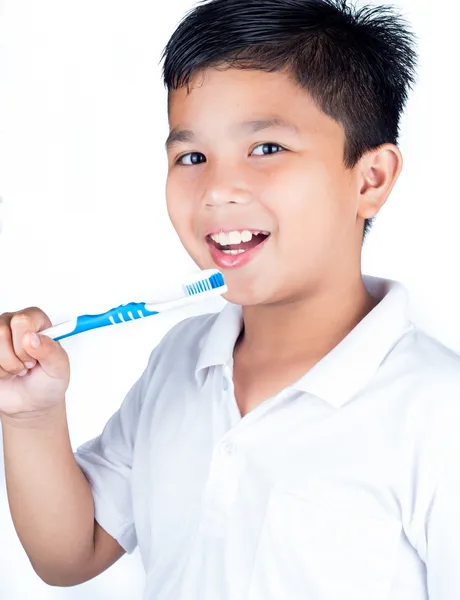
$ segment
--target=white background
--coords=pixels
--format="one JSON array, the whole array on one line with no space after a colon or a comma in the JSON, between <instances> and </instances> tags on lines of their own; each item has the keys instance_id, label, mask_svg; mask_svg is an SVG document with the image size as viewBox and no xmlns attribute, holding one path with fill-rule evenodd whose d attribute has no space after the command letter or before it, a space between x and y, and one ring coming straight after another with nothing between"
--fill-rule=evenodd
<instances>
[{"instance_id":1,"label":"white background","mask_svg":"<svg viewBox=\"0 0 460 600\"><path fill-rule=\"evenodd\" d=\"M150 0L2 0L0 23L0 196L4 199L0 207L0 313L38 304L56 323L79 314L99 312L128 301L147 301L164 277L176 277L195 268L169 225L164 199L166 167L164 143L168 130L159 59L162 50L182 15L195 4L189 0L162 2ZM455 350L460 350L460 320L457 316L460 299L458 220L460 215L458 85L458 22L460 11L456 0L440 0L435 5L417 0L398 2L421 40L419 82L403 119L400 145L405 158L405 169L390 199L377 221L364 248L363 269L367 273L401 280L411 292L415 321ZM214 304L84 334L62 342L71 358L72 378L67 398L72 441L75 447L98 433L143 370L151 350L172 325L194 311L216 310L221 303ZM3 474L0 470L0 599L140 599L145 577L136 551L92 582L70 589L49 588L36 577L17 539L9 515Z\"/></svg>"}]
</instances>

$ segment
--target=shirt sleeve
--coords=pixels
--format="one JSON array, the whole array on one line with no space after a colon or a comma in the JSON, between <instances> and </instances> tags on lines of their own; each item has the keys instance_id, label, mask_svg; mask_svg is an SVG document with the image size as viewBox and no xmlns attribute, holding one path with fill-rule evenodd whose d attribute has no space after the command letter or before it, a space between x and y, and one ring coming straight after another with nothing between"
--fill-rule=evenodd
<instances>
[{"instance_id":1,"label":"shirt sleeve","mask_svg":"<svg viewBox=\"0 0 460 600\"><path fill-rule=\"evenodd\" d=\"M119 409L109 420L100 435L79 447L75 453L76 460L89 482L93 495L96 520L107 533L117 540L126 552L130 553L137 547L137 538L134 522L131 491L131 471L134 447L140 414L151 374L154 352L150 357L149 362L142 375L129 391Z\"/></svg>"},{"instance_id":2,"label":"shirt sleeve","mask_svg":"<svg viewBox=\"0 0 460 600\"><path fill-rule=\"evenodd\" d=\"M440 471L440 475L427 516L426 525L426 560L428 595L430 600L458 600L460 596L460 428L454 442L449 445L449 452Z\"/></svg>"}]
</instances>

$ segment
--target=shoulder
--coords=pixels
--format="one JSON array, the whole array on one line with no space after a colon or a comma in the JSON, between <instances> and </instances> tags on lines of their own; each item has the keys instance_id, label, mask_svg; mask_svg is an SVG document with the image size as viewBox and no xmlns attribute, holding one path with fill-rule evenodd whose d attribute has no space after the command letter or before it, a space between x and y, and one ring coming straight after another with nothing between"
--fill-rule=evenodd
<instances>
[{"instance_id":1,"label":"shoulder","mask_svg":"<svg viewBox=\"0 0 460 600\"><path fill-rule=\"evenodd\" d=\"M402 383L398 400L404 408L402 445L411 455L412 476L407 477L415 485L419 497L415 506L422 510L419 525L422 536L424 530L426 516L429 512L436 491L453 473L457 479L460 471L460 356L453 350L418 327L414 328L402 341L398 359L401 363L401 379Z\"/></svg>"},{"instance_id":2,"label":"shoulder","mask_svg":"<svg viewBox=\"0 0 460 600\"><path fill-rule=\"evenodd\" d=\"M460 441L460 356L454 351L419 328L414 326L400 341L387 358L393 364L387 374L392 376L395 393L394 398L399 406L400 416L405 415L404 421L413 432L421 445L440 450L455 440Z\"/></svg>"},{"instance_id":3,"label":"shoulder","mask_svg":"<svg viewBox=\"0 0 460 600\"><path fill-rule=\"evenodd\" d=\"M453 392L458 392L460 397L460 355L435 338L431 336L415 325L402 339L399 343L394 358L400 363L402 371L416 382L429 388L438 387L444 390L451 388Z\"/></svg>"}]
</instances>

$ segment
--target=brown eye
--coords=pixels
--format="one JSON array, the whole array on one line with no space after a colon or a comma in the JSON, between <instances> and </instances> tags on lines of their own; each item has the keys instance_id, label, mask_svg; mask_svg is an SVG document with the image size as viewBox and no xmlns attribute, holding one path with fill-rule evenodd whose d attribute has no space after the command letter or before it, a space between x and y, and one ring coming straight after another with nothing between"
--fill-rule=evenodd
<instances>
[{"instance_id":1,"label":"brown eye","mask_svg":"<svg viewBox=\"0 0 460 600\"><path fill-rule=\"evenodd\" d=\"M274 143L262 143L264 144L260 144L254 148L253 152L256 156L260 156L274 154L279 153L279 151L283 151L284 149L283 147L278 144ZM261 152L254 152L258 149L261 149Z\"/></svg>"},{"instance_id":2,"label":"brown eye","mask_svg":"<svg viewBox=\"0 0 460 600\"><path fill-rule=\"evenodd\" d=\"M193 165L200 164L206 161L206 157L201 153L196 152L192 152L181 156L176 162L181 165L188 166Z\"/></svg>"}]
</instances>

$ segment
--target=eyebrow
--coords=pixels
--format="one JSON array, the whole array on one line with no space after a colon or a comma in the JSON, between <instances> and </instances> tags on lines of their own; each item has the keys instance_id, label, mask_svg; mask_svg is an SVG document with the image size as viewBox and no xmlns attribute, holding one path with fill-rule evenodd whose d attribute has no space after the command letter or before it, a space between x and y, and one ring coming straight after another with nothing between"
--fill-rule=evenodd
<instances>
[{"instance_id":1,"label":"eyebrow","mask_svg":"<svg viewBox=\"0 0 460 600\"><path fill-rule=\"evenodd\" d=\"M277 116L267 118L247 121L238 124L237 129L243 131L250 133L256 133L260 131L272 128L280 128L289 130L298 136L301 133L299 127L295 124ZM173 129L170 133L165 144L166 150L170 150L171 147L179 143L188 143L193 141L197 138L192 130L184 129Z\"/></svg>"}]
</instances>

